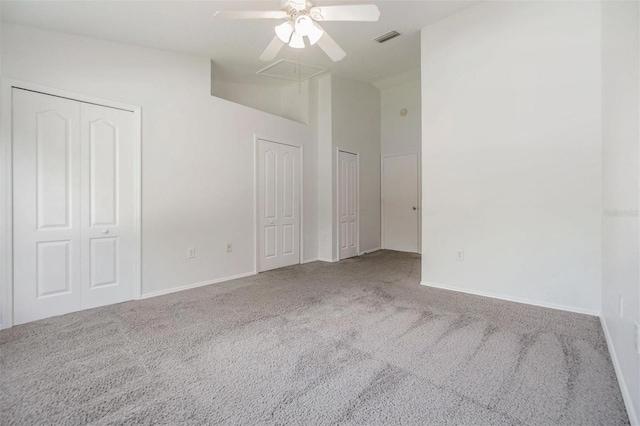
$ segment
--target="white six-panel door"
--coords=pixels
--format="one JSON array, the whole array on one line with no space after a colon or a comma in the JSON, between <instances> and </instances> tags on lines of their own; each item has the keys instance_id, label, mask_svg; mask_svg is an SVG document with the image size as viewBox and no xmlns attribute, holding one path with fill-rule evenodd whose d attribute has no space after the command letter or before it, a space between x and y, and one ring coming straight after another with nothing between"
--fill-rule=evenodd
<instances>
[{"instance_id":1,"label":"white six-panel door","mask_svg":"<svg viewBox=\"0 0 640 426\"><path fill-rule=\"evenodd\" d=\"M418 154L403 155L384 157L383 162L383 233L384 248L394 250L408 252L419 252L419 221L418 158Z\"/></svg>"},{"instance_id":2,"label":"white six-panel door","mask_svg":"<svg viewBox=\"0 0 640 426\"><path fill-rule=\"evenodd\" d=\"M301 161L300 148L288 145L262 140L258 140L258 233L257 237L258 251L258 271L264 271L300 263L300 179Z\"/></svg>"},{"instance_id":3,"label":"white six-panel door","mask_svg":"<svg viewBox=\"0 0 640 426\"><path fill-rule=\"evenodd\" d=\"M135 240L133 219L134 207L134 174L133 113L18 89L13 89L12 121L13 125L13 257L14 323L18 324L88 308L133 299L135 281L133 264Z\"/></svg>"},{"instance_id":4,"label":"white six-panel door","mask_svg":"<svg viewBox=\"0 0 640 426\"><path fill-rule=\"evenodd\" d=\"M340 259L344 259L358 255L358 216L357 212L358 208L358 168L357 155L347 152L339 151L338 156L338 196L339 230L339 251Z\"/></svg>"},{"instance_id":5,"label":"white six-panel door","mask_svg":"<svg viewBox=\"0 0 640 426\"><path fill-rule=\"evenodd\" d=\"M133 119L131 112L83 103L81 107L81 205L82 253L81 257L82 273L82 309L117 303L134 298L134 249L135 245L134 222L134 183Z\"/></svg>"}]
</instances>

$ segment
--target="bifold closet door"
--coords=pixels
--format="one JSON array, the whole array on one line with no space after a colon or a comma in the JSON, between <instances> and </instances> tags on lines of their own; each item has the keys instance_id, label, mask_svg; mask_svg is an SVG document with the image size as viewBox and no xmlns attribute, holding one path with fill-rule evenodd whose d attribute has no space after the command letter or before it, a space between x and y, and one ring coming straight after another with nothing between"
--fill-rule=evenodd
<instances>
[{"instance_id":1,"label":"bifold closet door","mask_svg":"<svg viewBox=\"0 0 640 426\"><path fill-rule=\"evenodd\" d=\"M74 311L81 310L81 282L80 171L80 102L17 89L13 89L12 127L13 135L13 212L14 234L13 239L14 325Z\"/></svg>"},{"instance_id":2,"label":"bifold closet door","mask_svg":"<svg viewBox=\"0 0 640 426\"><path fill-rule=\"evenodd\" d=\"M82 103L81 108L81 182L82 252L81 256L82 274L82 309L97 307L133 299L134 295L135 276L134 251L135 244L134 213L134 143L133 114L128 111Z\"/></svg>"},{"instance_id":3,"label":"bifold closet door","mask_svg":"<svg viewBox=\"0 0 640 426\"><path fill-rule=\"evenodd\" d=\"M257 242L258 246L258 268L260 272L300 263L300 178L301 162L300 148L288 145L259 140L258 151L258 209L259 213Z\"/></svg>"},{"instance_id":4,"label":"bifold closet door","mask_svg":"<svg viewBox=\"0 0 640 426\"><path fill-rule=\"evenodd\" d=\"M133 299L135 282L134 263L135 232L134 225L134 172L133 113L19 89L13 89L12 125L13 171L13 268L14 325L93 307Z\"/></svg>"}]
</instances>

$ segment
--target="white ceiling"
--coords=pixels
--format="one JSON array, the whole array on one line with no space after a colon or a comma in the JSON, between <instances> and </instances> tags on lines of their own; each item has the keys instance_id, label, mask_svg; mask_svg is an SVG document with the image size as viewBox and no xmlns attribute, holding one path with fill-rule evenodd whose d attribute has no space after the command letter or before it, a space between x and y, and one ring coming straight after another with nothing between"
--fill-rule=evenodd
<instances>
[{"instance_id":1,"label":"white ceiling","mask_svg":"<svg viewBox=\"0 0 640 426\"><path fill-rule=\"evenodd\" d=\"M225 1L13 1L2 0L1 5L2 20L19 24L108 40L211 58L215 62L218 78L229 81L271 84L273 79L266 77L255 77L255 72L269 65L257 59L274 36L274 26L281 21L270 20L228 21L216 20L213 16L217 10L279 10L281 0ZM347 58L335 64L316 46L300 50L285 47L276 59L299 60L303 63L329 69L333 73L369 82L376 82L418 68L420 64L420 29L474 4L479 1L380 0L340 1L316 0L315 5L376 3L382 12L379 22L327 22L322 25L347 53ZM402 35L383 44L375 43L372 38L393 29L399 31Z\"/></svg>"}]
</instances>

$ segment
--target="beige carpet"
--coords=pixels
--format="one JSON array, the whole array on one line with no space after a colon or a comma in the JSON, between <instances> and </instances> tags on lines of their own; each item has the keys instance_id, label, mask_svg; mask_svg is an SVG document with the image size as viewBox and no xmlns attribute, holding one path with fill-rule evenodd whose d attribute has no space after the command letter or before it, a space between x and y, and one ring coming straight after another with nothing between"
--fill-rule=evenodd
<instances>
[{"instance_id":1,"label":"beige carpet","mask_svg":"<svg viewBox=\"0 0 640 426\"><path fill-rule=\"evenodd\" d=\"M416 255L383 251L333 264L313 263L264 273L256 276L159 297L76 313L19 326L0 332L0 425L125 424L364 424L453 424L612 425L629 424L598 318L590 317L419 286L420 258Z\"/></svg>"}]
</instances>

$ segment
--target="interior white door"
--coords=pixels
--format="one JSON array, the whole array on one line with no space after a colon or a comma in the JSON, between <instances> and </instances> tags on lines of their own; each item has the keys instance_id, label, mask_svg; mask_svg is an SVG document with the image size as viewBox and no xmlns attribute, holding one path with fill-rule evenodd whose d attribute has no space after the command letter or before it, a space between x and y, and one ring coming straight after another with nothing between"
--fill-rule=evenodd
<instances>
[{"instance_id":1,"label":"interior white door","mask_svg":"<svg viewBox=\"0 0 640 426\"><path fill-rule=\"evenodd\" d=\"M418 210L419 206L418 179L418 154L413 154L384 157L383 162L383 187L384 245L386 249L408 252L419 252L419 219Z\"/></svg>"},{"instance_id":2,"label":"interior white door","mask_svg":"<svg viewBox=\"0 0 640 426\"><path fill-rule=\"evenodd\" d=\"M358 255L358 230L359 226L358 221L358 179L359 173L358 168L357 155L347 152L339 151L338 156L338 200L339 222L339 253L340 259L344 259Z\"/></svg>"},{"instance_id":3,"label":"interior white door","mask_svg":"<svg viewBox=\"0 0 640 426\"><path fill-rule=\"evenodd\" d=\"M13 89L12 121L13 125L13 195L14 323L18 324L75 311L132 299L136 282L134 267L135 234L134 223L134 174L133 113L19 89Z\"/></svg>"},{"instance_id":4,"label":"interior white door","mask_svg":"<svg viewBox=\"0 0 640 426\"><path fill-rule=\"evenodd\" d=\"M13 88L12 126L13 136L13 195L14 245L13 249L14 305L14 323L18 324L74 311L81 309L80 261L81 255L80 198L80 104L74 101Z\"/></svg>"},{"instance_id":5,"label":"interior white door","mask_svg":"<svg viewBox=\"0 0 640 426\"><path fill-rule=\"evenodd\" d=\"M86 309L131 300L134 296L135 274L134 254L135 240L134 207L134 131L133 114L127 111L84 103L81 106L81 156L83 160L81 164L82 258L82 308Z\"/></svg>"},{"instance_id":6,"label":"interior white door","mask_svg":"<svg viewBox=\"0 0 640 426\"><path fill-rule=\"evenodd\" d=\"M300 263L300 179L301 161L300 148L288 145L276 143L264 140L258 140L258 212L258 267L260 272Z\"/></svg>"}]
</instances>

